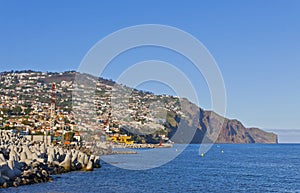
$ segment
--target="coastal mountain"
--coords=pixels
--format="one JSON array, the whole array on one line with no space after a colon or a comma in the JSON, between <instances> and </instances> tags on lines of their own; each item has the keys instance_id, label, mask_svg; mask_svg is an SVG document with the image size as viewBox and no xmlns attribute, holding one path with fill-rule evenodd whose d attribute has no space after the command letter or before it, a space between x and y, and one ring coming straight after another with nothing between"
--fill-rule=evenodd
<instances>
[{"instance_id":1,"label":"coastal mountain","mask_svg":"<svg viewBox=\"0 0 300 193\"><path fill-rule=\"evenodd\" d=\"M276 134L264 131L258 128L246 128L241 122L237 120L233 120L222 117L218 115L212 111L206 111L198 107L192 103L188 101L185 102L189 104L188 107L191 109L189 118L193 122L184 121L185 128L192 130L196 125L197 129L191 143L213 143L211 142L220 143L240 143L238 144L247 143L261 143L274 144L278 143L278 138ZM179 138L174 141L181 142ZM176 128L173 128L172 132L176 131ZM204 137L206 134L206 140ZM217 136L212 136L215 134Z\"/></svg>"},{"instance_id":2,"label":"coastal mountain","mask_svg":"<svg viewBox=\"0 0 300 193\"><path fill-rule=\"evenodd\" d=\"M166 95L158 95L148 92L136 90L109 80L71 71L60 73L25 71L12 71L0 73L0 85L1 101L0 105L2 126L7 125L11 117L25 114L28 119L21 123L26 126L39 125L36 123L29 123L32 119L40 116L41 112L46 111L49 106L51 95L51 89L54 82L56 86L55 99L56 111L64 114L64 119L80 132L85 133L86 139L94 136L100 138L99 136L105 133L118 133L130 135L137 143L158 143L163 140L170 140L177 143L210 143L214 142L219 143L277 143L277 134L266 132L257 128L245 128L240 121L225 118L211 111L206 111L192 103L187 99ZM43 119L47 121L47 117Z\"/></svg>"}]
</instances>

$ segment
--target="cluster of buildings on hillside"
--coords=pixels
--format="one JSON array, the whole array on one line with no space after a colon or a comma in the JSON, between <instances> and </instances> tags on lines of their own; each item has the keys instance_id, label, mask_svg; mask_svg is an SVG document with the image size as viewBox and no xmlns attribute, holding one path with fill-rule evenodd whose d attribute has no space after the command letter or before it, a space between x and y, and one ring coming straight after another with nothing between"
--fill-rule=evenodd
<instances>
[{"instance_id":1,"label":"cluster of buildings on hillside","mask_svg":"<svg viewBox=\"0 0 300 193\"><path fill-rule=\"evenodd\" d=\"M132 133L141 135L154 134L156 133L163 141L169 141L168 134L164 126L168 112L172 111L177 114L181 115L180 103L179 98L165 95L157 95L147 92L143 92L118 84L108 84L101 79L99 80L92 80L93 84L89 83L83 84L74 83L75 92L73 94L73 109L77 116L81 130L90 130L94 131L98 128L106 133L110 139L122 138L119 141L127 137L122 137L122 134L127 133Z\"/></svg>"},{"instance_id":2,"label":"cluster of buildings on hillside","mask_svg":"<svg viewBox=\"0 0 300 193\"><path fill-rule=\"evenodd\" d=\"M133 133L140 134L147 134L160 131L159 136L164 140L168 140L167 133L161 131L165 130L164 125L168 110L180 114L181 112L179 98L168 96L159 96L146 92L142 92L102 79L96 79L90 76L86 75L79 81L74 81L76 72L54 73L49 73L26 71L22 72L8 72L0 74L0 126L4 129L15 129L30 134L42 134L51 132L58 138L65 135L66 132L72 132L77 139L81 140L79 136L88 141L104 141L107 139L122 139L127 138L125 130L129 130ZM53 82L56 86L53 90Z\"/></svg>"},{"instance_id":3,"label":"cluster of buildings on hillside","mask_svg":"<svg viewBox=\"0 0 300 193\"><path fill-rule=\"evenodd\" d=\"M51 112L52 82L44 81L47 79L58 74L55 73L49 73L26 71L20 72L9 72L0 74L0 91L1 95L0 106L0 128L18 131L24 134L46 134L51 132L49 131L56 131L52 134L59 136L63 136L67 131L77 131L77 125L72 115L69 110L71 102L70 97L63 97L72 94L72 81L62 81L56 84L58 89L54 91L56 96L58 94L56 103L58 104L55 109L55 114L51 117ZM79 133L75 132L75 138L79 139ZM51 125L52 121L54 124Z\"/></svg>"}]
</instances>

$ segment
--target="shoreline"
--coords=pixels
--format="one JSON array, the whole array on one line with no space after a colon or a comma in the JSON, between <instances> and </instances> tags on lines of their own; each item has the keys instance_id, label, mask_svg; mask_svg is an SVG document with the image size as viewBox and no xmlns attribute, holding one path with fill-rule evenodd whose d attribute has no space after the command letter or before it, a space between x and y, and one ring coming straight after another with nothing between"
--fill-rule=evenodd
<instances>
[{"instance_id":1,"label":"shoreline","mask_svg":"<svg viewBox=\"0 0 300 193\"><path fill-rule=\"evenodd\" d=\"M137 149L141 149L146 148L144 149L151 148L169 148L173 147L173 144L169 143L165 143L161 144L114 144L113 143L112 148L116 148L123 149L121 148Z\"/></svg>"},{"instance_id":2,"label":"shoreline","mask_svg":"<svg viewBox=\"0 0 300 193\"><path fill-rule=\"evenodd\" d=\"M92 171L96 168L101 168L99 151L103 153L100 155L132 154L137 154L137 151L129 150L123 151L103 149L96 151L98 155L93 154L90 148L75 146L66 146L47 144L41 141L31 141L25 137L5 130L0 130L0 188L18 187L20 186L41 183L50 182L54 180L56 175L67 173L74 171ZM129 145L115 144L111 148L122 149L165 148L170 148L173 144L133 144Z\"/></svg>"},{"instance_id":3,"label":"shoreline","mask_svg":"<svg viewBox=\"0 0 300 193\"><path fill-rule=\"evenodd\" d=\"M93 171L94 168L101 168L99 150L98 155L92 154L91 149L77 146L59 146L49 145L43 142L31 141L24 137L17 134L6 131L0 130L0 188L16 187L24 185L28 185L38 183L50 182L55 179L55 175L72 172L73 171ZM111 145L112 150L100 148L103 155L130 154L137 154L138 152L133 150L136 149L167 148L172 148L174 144L172 143L165 143L163 144L115 144ZM216 143L213 145L248 145L253 143ZM275 144L267 144L270 145L277 145Z\"/></svg>"}]
</instances>

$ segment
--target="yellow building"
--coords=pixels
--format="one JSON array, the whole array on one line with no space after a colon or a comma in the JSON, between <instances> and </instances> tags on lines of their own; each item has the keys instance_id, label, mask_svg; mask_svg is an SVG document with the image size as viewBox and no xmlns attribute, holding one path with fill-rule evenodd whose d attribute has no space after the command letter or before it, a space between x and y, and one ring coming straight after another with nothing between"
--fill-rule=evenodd
<instances>
[{"instance_id":1,"label":"yellow building","mask_svg":"<svg viewBox=\"0 0 300 193\"><path fill-rule=\"evenodd\" d=\"M132 144L135 142L133 141L131 136L123 135L120 136L111 136L107 138L107 140L112 141L118 143L128 144Z\"/></svg>"}]
</instances>

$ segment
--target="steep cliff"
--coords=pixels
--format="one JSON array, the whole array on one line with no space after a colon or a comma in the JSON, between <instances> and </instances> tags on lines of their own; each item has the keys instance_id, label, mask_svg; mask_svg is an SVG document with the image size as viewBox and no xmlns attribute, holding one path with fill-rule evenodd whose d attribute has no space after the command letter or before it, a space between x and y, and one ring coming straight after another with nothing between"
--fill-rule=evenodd
<instances>
[{"instance_id":1,"label":"steep cliff","mask_svg":"<svg viewBox=\"0 0 300 193\"><path fill-rule=\"evenodd\" d=\"M223 117L211 111L206 111L198 107L189 101L185 101L185 107L189 109L184 111L186 114L185 118L180 119L180 121L177 127L181 124L185 131L189 130L193 130L194 136L190 143L243 143L263 143L274 144L278 143L278 139L276 134L264 131L260 129L256 128L245 128L241 122L237 120L231 120ZM171 128L170 137L173 137L173 141L181 143L186 141L182 139L187 137L183 135L178 135L175 139L172 135L179 129L174 127L169 127Z\"/></svg>"}]
</instances>

